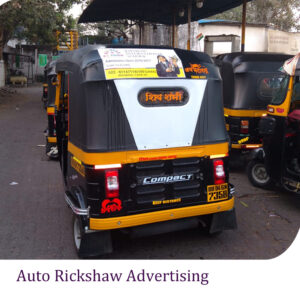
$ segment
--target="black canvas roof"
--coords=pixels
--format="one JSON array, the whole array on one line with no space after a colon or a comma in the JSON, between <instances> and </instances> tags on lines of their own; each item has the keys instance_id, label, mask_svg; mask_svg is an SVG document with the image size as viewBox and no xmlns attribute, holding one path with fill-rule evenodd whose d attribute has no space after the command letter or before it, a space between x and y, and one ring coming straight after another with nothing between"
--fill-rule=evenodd
<instances>
[{"instance_id":1,"label":"black canvas roof","mask_svg":"<svg viewBox=\"0 0 300 300\"><path fill-rule=\"evenodd\" d=\"M52 76L57 74L56 71L56 61L52 61L50 62L46 65L45 70L47 74L47 76Z\"/></svg>"},{"instance_id":2,"label":"black canvas roof","mask_svg":"<svg viewBox=\"0 0 300 300\"><path fill-rule=\"evenodd\" d=\"M237 52L232 52L234 53L223 54L218 56L217 58L222 60L223 61L227 62L232 63L233 67L235 67L239 65L244 62L262 62L260 63L269 62L280 62L280 63L290 58L292 56L290 55L278 53L273 53L251 52L243 52L245 53Z\"/></svg>"},{"instance_id":3,"label":"black canvas roof","mask_svg":"<svg viewBox=\"0 0 300 300\"><path fill-rule=\"evenodd\" d=\"M233 52L235 53L222 54L217 57L217 61L219 60L226 63L231 63L234 73L255 72L277 72L282 65L284 61L292 57L293 56L285 54L277 53L271 53L251 52L247 52L243 53L239 52Z\"/></svg>"},{"instance_id":4,"label":"black canvas roof","mask_svg":"<svg viewBox=\"0 0 300 300\"><path fill-rule=\"evenodd\" d=\"M237 52L235 53L231 53L219 55L216 60L216 63L220 68L223 81L224 101L224 105L226 108L237 109L265 109L271 99L268 97L262 97L259 92L259 83L265 78L270 78L282 75L280 69L283 64L283 62L292 57L291 55L272 53L243 53Z\"/></svg>"},{"instance_id":5,"label":"black canvas roof","mask_svg":"<svg viewBox=\"0 0 300 300\"><path fill-rule=\"evenodd\" d=\"M69 71L76 72L80 78L78 78L79 82L88 81L96 81L105 80L105 76L104 71L102 60L99 54L98 50L102 48L121 48L144 49L173 49L182 61L184 67L188 67L190 62L200 62L205 63L210 66L212 70L207 77L210 78L219 78L218 72L214 65L212 60L207 54L195 51L189 51L180 49L176 49L168 47L156 46L140 46L132 45L134 46L122 45L90 45L85 47L65 54L58 59L56 65L56 71Z\"/></svg>"}]
</instances>

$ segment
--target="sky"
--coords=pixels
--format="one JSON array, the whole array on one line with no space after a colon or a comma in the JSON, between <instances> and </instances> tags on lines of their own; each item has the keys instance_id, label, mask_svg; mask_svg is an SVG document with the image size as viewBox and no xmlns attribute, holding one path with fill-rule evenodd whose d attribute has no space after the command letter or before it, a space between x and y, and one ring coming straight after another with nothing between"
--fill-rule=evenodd
<instances>
[{"instance_id":1,"label":"sky","mask_svg":"<svg viewBox=\"0 0 300 300\"><path fill-rule=\"evenodd\" d=\"M82 10L81 5L74 5L72 9L70 10L70 14L75 18L80 16L82 14Z\"/></svg>"}]
</instances>

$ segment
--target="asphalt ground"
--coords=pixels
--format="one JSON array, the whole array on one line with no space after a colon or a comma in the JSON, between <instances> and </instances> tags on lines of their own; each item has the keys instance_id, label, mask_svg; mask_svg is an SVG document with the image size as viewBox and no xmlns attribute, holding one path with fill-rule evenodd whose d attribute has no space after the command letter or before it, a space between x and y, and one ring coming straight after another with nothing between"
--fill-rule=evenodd
<instances>
[{"instance_id":1,"label":"asphalt ground","mask_svg":"<svg viewBox=\"0 0 300 300\"><path fill-rule=\"evenodd\" d=\"M72 213L65 203L62 181L58 162L49 160L45 154L45 139L43 132L47 125L46 113L42 106L41 99L42 89L40 85L16 89L16 94L0 94L0 242L0 259L77 259L73 244L72 221ZM114 253L105 258L114 259L268 259L277 257L285 251L293 242L298 232L300 223L300 198L277 189L268 191L255 188L249 183L243 168L234 168L231 175L231 182L236 186L236 210L238 222L238 229L234 231L226 231L217 236L208 237L203 231L197 229L132 240L118 233L114 235Z\"/></svg>"}]
</instances>

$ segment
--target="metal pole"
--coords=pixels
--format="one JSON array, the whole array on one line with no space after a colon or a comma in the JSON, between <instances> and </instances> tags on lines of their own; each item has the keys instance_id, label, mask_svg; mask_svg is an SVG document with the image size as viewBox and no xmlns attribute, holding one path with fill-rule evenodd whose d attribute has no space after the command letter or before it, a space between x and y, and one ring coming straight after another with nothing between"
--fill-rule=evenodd
<instances>
[{"instance_id":1,"label":"metal pole","mask_svg":"<svg viewBox=\"0 0 300 300\"><path fill-rule=\"evenodd\" d=\"M192 8L192 2L189 2L188 5L188 35L187 46L187 50L191 50L191 24Z\"/></svg>"},{"instance_id":2,"label":"metal pole","mask_svg":"<svg viewBox=\"0 0 300 300\"><path fill-rule=\"evenodd\" d=\"M247 6L247 0L244 0L243 5L243 11L242 28L242 39L241 48L241 52L245 52L245 44L246 28L246 22Z\"/></svg>"}]
</instances>

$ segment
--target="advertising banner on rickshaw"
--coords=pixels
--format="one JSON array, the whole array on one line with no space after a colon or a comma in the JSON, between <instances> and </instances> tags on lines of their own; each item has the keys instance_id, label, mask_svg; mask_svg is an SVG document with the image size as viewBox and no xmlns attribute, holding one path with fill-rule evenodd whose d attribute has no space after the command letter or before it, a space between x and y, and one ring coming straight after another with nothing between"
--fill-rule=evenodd
<instances>
[{"instance_id":1,"label":"advertising banner on rickshaw","mask_svg":"<svg viewBox=\"0 0 300 300\"><path fill-rule=\"evenodd\" d=\"M186 78L183 66L181 61L174 50L164 49L137 49L133 48L121 49L106 48L104 49L99 49L99 54L103 62L103 66L105 71L106 80L120 79L167 78Z\"/></svg>"}]
</instances>

